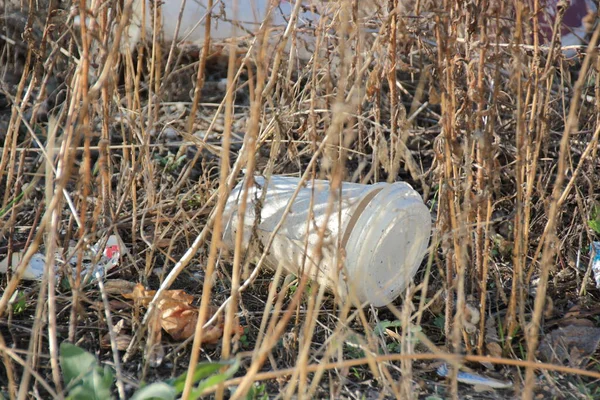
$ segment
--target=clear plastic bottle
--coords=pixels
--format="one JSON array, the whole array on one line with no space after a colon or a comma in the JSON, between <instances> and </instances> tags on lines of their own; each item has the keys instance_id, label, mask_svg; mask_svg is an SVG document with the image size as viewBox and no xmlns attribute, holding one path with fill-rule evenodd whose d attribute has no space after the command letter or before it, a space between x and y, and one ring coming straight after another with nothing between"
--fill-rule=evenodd
<instances>
[{"instance_id":1,"label":"clear plastic bottle","mask_svg":"<svg viewBox=\"0 0 600 400\"><path fill-rule=\"evenodd\" d=\"M234 0L214 1L212 10L208 9L208 0L187 0L179 22L182 0L163 0L161 9L163 38L167 42L171 42L176 39L183 42L202 46L204 40L206 15L212 11L211 40L217 43L231 39L234 35L240 39L253 37L257 34L267 15L271 5L270 0L245 0L236 2L236 9L234 13ZM132 49L140 38L142 21L145 21L148 38L152 39L153 21L153 10L148 0L133 0L132 24L129 28L129 41ZM301 43L298 51L307 50L302 48L314 42L314 29L318 26L319 12L325 12L327 2L318 1L318 10L311 11L310 7L303 7L298 14L297 26L300 32ZM294 6L294 2L284 1L272 8L268 27L278 33L271 32L270 37L281 37L287 25ZM143 17L145 9L147 15Z\"/></svg>"},{"instance_id":2,"label":"clear plastic bottle","mask_svg":"<svg viewBox=\"0 0 600 400\"><path fill-rule=\"evenodd\" d=\"M388 304L398 297L414 276L427 250L431 229L431 216L420 196L411 186L403 182L364 185L344 182L340 191L332 199L329 181L315 180L306 183L293 202L290 210L276 234L265 261L268 268L275 269L281 264L285 271L297 275L306 274L345 298L352 292L358 302L381 306ZM282 218L292 196L301 179L281 176L272 176L267 184L264 177L255 177L255 184L248 190L248 202L244 224L243 248L248 248L253 230L263 247L267 245L270 237ZM238 221L238 212L243 185L241 181L233 190L228 200L225 212L225 227L223 240L226 248L233 252ZM325 225L323 240L319 240L319 230ZM329 200L333 201L328 215ZM262 200L265 188L266 194Z\"/></svg>"}]
</instances>

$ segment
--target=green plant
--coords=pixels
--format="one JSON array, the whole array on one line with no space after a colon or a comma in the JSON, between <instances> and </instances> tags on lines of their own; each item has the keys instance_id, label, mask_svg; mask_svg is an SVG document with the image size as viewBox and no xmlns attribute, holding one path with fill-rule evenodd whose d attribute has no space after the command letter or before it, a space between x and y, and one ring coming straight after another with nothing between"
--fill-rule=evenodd
<instances>
[{"instance_id":1,"label":"green plant","mask_svg":"<svg viewBox=\"0 0 600 400\"><path fill-rule=\"evenodd\" d=\"M198 386L190 392L190 399L195 399L199 398L203 391L208 388L223 382L232 377L239 368L239 359L234 359L229 361L211 362L202 362L197 365L194 372L193 382L196 383L198 382ZM177 378L167 381L175 390L177 395L181 394L183 391L187 374L187 372ZM228 368L223 372L218 373L225 368Z\"/></svg>"},{"instance_id":2,"label":"green plant","mask_svg":"<svg viewBox=\"0 0 600 400\"><path fill-rule=\"evenodd\" d=\"M392 321L386 320L384 320L377 323L373 331L375 335L380 335L384 333L386 329L393 327L401 327L402 325L401 321L397 320Z\"/></svg>"},{"instance_id":3,"label":"green plant","mask_svg":"<svg viewBox=\"0 0 600 400\"><path fill-rule=\"evenodd\" d=\"M365 377L364 376L359 369L355 367L351 367L350 371L353 376L359 380L361 380Z\"/></svg>"},{"instance_id":4,"label":"green plant","mask_svg":"<svg viewBox=\"0 0 600 400\"><path fill-rule=\"evenodd\" d=\"M348 357L354 359L361 358L365 357L365 354L361 347L362 342L356 334L348 335L344 344L345 353L346 353Z\"/></svg>"},{"instance_id":5,"label":"green plant","mask_svg":"<svg viewBox=\"0 0 600 400\"><path fill-rule=\"evenodd\" d=\"M68 395L67 400L97 400L112 399L111 393L114 382L114 374L111 368L107 366L101 367L95 356L81 348L72 344L64 342L60 348L60 362ZM235 360L220 362L207 362L199 363L195 370L193 382L199 384L190 392L190 399L198 399L203 391L232 377L239 367L239 360ZM173 400L183 392L187 372L178 377L164 382L156 382L142 387L132 395L131 400ZM224 372L218 372L224 369Z\"/></svg>"},{"instance_id":6,"label":"green plant","mask_svg":"<svg viewBox=\"0 0 600 400\"><path fill-rule=\"evenodd\" d=\"M22 191L2 209L0 211L0 218L4 216L8 211L24 197L26 191Z\"/></svg>"},{"instance_id":7,"label":"green plant","mask_svg":"<svg viewBox=\"0 0 600 400\"><path fill-rule=\"evenodd\" d=\"M239 340L243 348L248 348L251 346L250 343L248 336L249 329L248 328L244 328L244 334L240 336Z\"/></svg>"},{"instance_id":8,"label":"green plant","mask_svg":"<svg viewBox=\"0 0 600 400\"><path fill-rule=\"evenodd\" d=\"M201 207L205 204L206 200L204 197L198 194L194 194L187 198L186 202L189 208L190 207Z\"/></svg>"},{"instance_id":9,"label":"green plant","mask_svg":"<svg viewBox=\"0 0 600 400\"><path fill-rule=\"evenodd\" d=\"M26 310L27 306L27 296L24 292L20 291L16 291L11 299L13 312L16 316L22 313Z\"/></svg>"},{"instance_id":10,"label":"green plant","mask_svg":"<svg viewBox=\"0 0 600 400\"><path fill-rule=\"evenodd\" d=\"M395 353L397 354L401 352L401 346L399 343L395 342L391 342L386 344L386 348L389 353Z\"/></svg>"},{"instance_id":11,"label":"green plant","mask_svg":"<svg viewBox=\"0 0 600 400\"><path fill-rule=\"evenodd\" d=\"M68 394L68 399L99 399L107 399L111 398L111 389L113 382L113 371L108 366L100 367L95 357L91 354L77 346L62 342L60 349L60 362Z\"/></svg>"},{"instance_id":12,"label":"green plant","mask_svg":"<svg viewBox=\"0 0 600 400\"><path fill-rule=\"evenodd\" d=\"M176 159L174 154L170 153L166 156L156 156L155 158L158 162L160 166L164 168L166 172L172 172L180 168L183 163L186 159L186 156L184 155Z\"/></svg>"},{"instance_id":13,"label":"green plant","mask_svg":"<svg viewBox=\"0 0 600 400\"><path fill-rule=\"evenodd\" d=\"M588 220L588 225L596 234L600 235L600 207L597 205L595 205L592 210L590 214L590 220Z\"/></svg>"},{"instance_id":14,"label":"green plant","mask_svg":"<svg viewBox=\"0 0 600 400\"><path fill-rule=\"evenodd\" d=\"M442 331L444 331L445 323L445 317L443 314L439 314L441 315L436 316L434 320L433 321L433 325Z\"/></svg>"},{"instance_id":15,"label":"green plant","mask_svg":"<svg viewBox=\"0 0 600 400\"><path fill-rule=\"evenodd\" d=\"M250 389L247 394L246 396L246 400L268 400L269 397L268 397L266 384L262 383L263 384L256 384L250 387Z\"/></svg>"}]
</instances>

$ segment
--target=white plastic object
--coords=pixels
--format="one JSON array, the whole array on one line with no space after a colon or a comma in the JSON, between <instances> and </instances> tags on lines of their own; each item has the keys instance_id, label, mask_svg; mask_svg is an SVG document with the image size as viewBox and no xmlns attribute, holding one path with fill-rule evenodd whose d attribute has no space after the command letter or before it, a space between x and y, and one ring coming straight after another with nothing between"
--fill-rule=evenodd
<instances>
[{"instance_id":1,"label":"white plastic object","mask_svg":"<svg viewBox=\"0 0 600 400\"><path fill-rule=\"evenodd\" d=\"M277 31L269 33L271 38L279 38L286 27L297 0L213 0L211 38L216 42L233 38L235 29L235 36L241 37L255 35L264 21L270 6L274 3L271 14L270 27ZM571 0L566 10L560 32L563 46L581 45L585 43L585 37L593 32L592 18L598 10L594 0ZM208 0L186 0L177 37L178 40L195 44L202 44L204 37ZM301 7L296 26L305 45L314 45L315 37L314 30L318 27L320 15L329 15L329 21L337 9L335 3L328 0L301 0ZM133 0L133 25L129 31L132 47L139 40L144 6L146 11L145 25L150 39L153 28L152 5L155 0ZM173 42L183 0L162 0L162 24L164 39L168 42ZM541 41L543 45L550 43L559 0L547 0L542 6L542 10L537 17L542 33ZM380 1L360 1L361 20L374 14L383 7ZM414 0L401 0L400 4L403 15L412 15L414 8ZM298 48L308 54L315 49L303 48L301 43ZM574 55L574 49L567 49L565 53ZM534 0L528 0L529 6L534 7ZM237 19L234 12L234 3L237 8ZM511 14L505 18L515 18Z\"/></svg>"},{"instance_id":2,"label":"white plastic object","mask_svg":"<svg viewBox=\"0 0 600 400\"><path fill-rule=\"evenodd\" d=\"M268 34L272 44L281 38L295 6L296 0L214 0L212 10L211 37L214 44L233 38L235 29L235 37L252 37L259 31L271 4L275 5L271 12L269 24L271 30ZM186 0L177 36L175 33L183 0L161 0L162 27L163 37L167 42L180 41L201 46L204 40L206 16L208 12L208 0ZM565 13L560 31L563 52L569 58L577 53L572 47L588 43L585 39L593 32L597 17L597 6L595 0L571 0ZM339 10L339 2L328 0L301 0L301 8L295 25L298 51L301 58L309 57L315 50L315 31L319 25L321 16L327 15L326 24L330 24ZM121 52L128 47L132 51L141 38L141 27L144 20L147 38L152 40L153 24L153 6L157 0L133 0L133 5L131 22L122 42ZM545 45L550 44L559 0L548 0L543 3L538 18L541 33L540 42ZM379 15L384 8L381 1L372 0L359 2L359 20L372 22L385 20L385 15ZM413 16L414 0L400 0L401 15ZM514 21L514 8L508 7L503 19L507 21ZM380 28L363 26L365 32L377 33ZM77 15L74 19L74 26L81 24ZM527 0L532 10L535 0ZM237 8L237 18L234 12L234 3ZM288 50L291 41L287 41ZM90 7L92 0L87 0Z\"/></svg>"},{"instance_id":3,"label":"white plastic object","mask_svg":"<svg viewBox=\"0 0 600 400\"><path fill-rule=\"evenodd\" d=\"M409 185L403 182L366 185L342 182L341 197L337 196L341 191L332 192L328 181L316 180L308 182L301 188L276 236L265 260L267 268L276 269L281 264L285 271L300 276L304 273L345 298L352 292L361 304L367 303L379 307L390 303L401 294L415 274L427 250L431 229L431 217L428 209L417 192ZM297 177L272 176L267 184L264 177L255 177L255 184L248 189L248 202L244 221L243 244L242 249L248 248L254 230L262 248L266 247L271 234L279 223L290 200L300 181ZM232 191L228 199L224 216L225 227L223 239L224 247L230 251L234 251L238 220L238 213L243 186L243 180ZM324 239L319 247L319 230L325 226ZM332 207L328 219L327 212L331 199ZM321 247L321 261L318 263L318 251Z\"/></svg>"},{"instance_id":4,"label":"white plastic object","mask_svg":"<svg viewBox=\"0 0 600 400\"><path fill-rule=\"evenodd\" d=\"M261 25L266 18L272 0L238 0L234 7L234 0L214 0L211 15L211 40L216 43L235 37L252 37L258 33ZM194 44L200 45L204 42L206 15L211 11L208 7L208 0L186 0L183 10L177 36L175 34L183 0L162 0L161 12L163 36L166 42L171 42L175 39ZM144 9L146 16L144 20L148 39L152 39L153 25L153 1L147 0L134 0L132 22L129 28L129 34L132 48L140 38ZM302 39L314 42L314 30L317 26L320 12L324 12L326 3L321 0L315 1L303 1L303 5L299 12L296 27L302 33ZM294 7L295 1L282 0L277 1L270 14L269 28L278 32L270 32L270 37L280 37L287 26Z\"/></svg>"},{"instance_id":5,"label":"white plastic object","mask_svg":"<svg viewBox=\"0 0 600 400\"><path fill-rule=\"evenodd\" d=\"M595 241L591 243L590 247L592 256L591 263L592 261L592 270L596 284L596 288L600 288L600 242Z\"/></svg>"},{"instance_id":6,"label":"white plastic object","mask_svg":"<svg viewBox=\"0 0 600 400\"><path fill-rule=\"evenodd\" d=\"M96 264L92 265L91 261L97 254L100 248L100 242L97 243L84 253L82 275L83 276L93 267L94 274L98 273L102 276L107 272L117 266L120 260L120 257L129 251L119 236L111 235L107 240L107 242L100 258ZM35 253L31 258L22 275L22 280L29 280L42 281L44 275L46 263L45 255L41 253ZM19 265L25 256L25 251L12 253L12 259L10 263L8 257L0 260L0 273L5 274L11 264L14 269ZM75 266L78 261L78 256L75 252L75 247L69 247L68 253L73 255L67 262ZM60 258L63 252L63 248L58 248L55 255L56 259L55 267L58 269L60 265L66 263ZM73 278L76 278L76 269L73 267Z\"/></svg>"}]
</instances>

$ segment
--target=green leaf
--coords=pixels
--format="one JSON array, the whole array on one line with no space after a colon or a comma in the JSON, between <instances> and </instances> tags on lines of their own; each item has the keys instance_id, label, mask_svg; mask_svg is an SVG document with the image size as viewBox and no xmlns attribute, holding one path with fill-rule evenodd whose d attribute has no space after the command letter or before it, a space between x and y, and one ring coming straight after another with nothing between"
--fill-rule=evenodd
<instances>
[{"instance_id":1,"label":"green leaf","mask_svg":"<svg viewBox=\"0 0 600 400\"><path fill-rule=\"evenodd\" d=\"M398 320L391 321L387 320L382 320L384 321L380 321L375 327L374 330L374 334L376 335L380 335L384 333L387 328L392 327L401 327L402 323Z\"/></svg>"},{"instance_id":2,"label":"green leaf","mask_svg":"<svg viewBox=\"0 0 600 400\"><path fill-rule=\"evenodd\" d=\"M230 361L223 362L202 362L197 365L195 369L194 374L193 383L195 384L203 379L208 377L213 374L217 373L221 368L226 367L231 365L233 363ZM173 381L172 380L172 385L175 389L177 394L182 393L187 375L187 372L181 375Z\"/></svg>"},{"instance_id":3,"label":"green leaf","mask_svg":"<svg viewBox=\"0 0 600 400\"><path fill-rule=\"evenodd\" d=\"M81 385L75 387L70 390L69 391L69 395L66 400L76 400L95 399L95 394L86 387Z\"/></svg>"},{"instance_id":4,"label":"green leaf","mask_svg":"<svg viewBox=\"0 0 600 400\"><path fill-rule=\"evenodd\" d=\"M25 311L27 306L27 296L24 292L20 291L16 291L13 295L10 301L12 303L13 313L16 315L18 315ZM2 397L0 397L0 400L2 400Z\"/></svg>"},{"instance_id":5,"label":"green leaf","mask_svg":"<svg viewBox=\"0 0 600 400\"><path fill-rule=\"evenodd\" d=\"M595 219L593 220L589 220L588 223L589 227L597 234L600 234L600 221L599 219Z\"/></svg>"},{"instance_id":6,"label":"green leaf","mask_svg":"<svg viewBox=\"0 0 600 400\"><path fill-rule=\"evenodd\" d=\"M139 389L135 393L130 400L175 400L177 394L175 388L163 382L156 382Z\"/></svg>"},{"instance_id":7,"label":"green leaf","mask_svg":"<svg viewBox=\"0 0 600 400\"><path fill-rule=\"evenodd\" d=\"M246 395L246 400L253 400L257 397L256 396L257 391L255 386L253 384L248 391L248 392Z\"/></svg>"},{"instance_id":8,"label":"green leaf","mask_svg":"<svg viewBox=\"0 0 600 400\"><path fill-rule=\"evenodd\" d=\"M92 371L98 366L95 356L82 349L79 347L67 342L63 342L60 346L60 362L65 383L68 386Z\"/></svg>"},{"instance_id":9,"label":"green leaf","mask_svg":"<svg viewBox=\"0 0 600 400\"><path fill-rule=\"evenodd\" d=\"M112 370L107 374L103 373L102 369L98 368L83 377L81 384L76 386L69 391L69 399L76 400L100 400L111 399L111 389L113 378Z\"/></svg>"},{"instance_id":10,"label":"green leaf","mask_svg":"<svg viewBox=\"0 0 600 400\"><path fill-rule=\"evenodd\" d=\"M77 346L63 341L60 348L60 361L65 382L67 386L70 400L103 400L111 398L111 388L114 380L112 369L106 365L103 369L99 366L95 356Z\"/></svg>"},{"instance_id":11,"label":"green leaf","mask_svg":"<svg viewBox=\"0 0 600 400\"><path fill-rule=\"evenodd\" d=\"M435 326L441 330L444 330L445 326L445 317L444 315L440 315L436 317L433 322L434 326Z\"/></svg>"},{"instance_id":12,"label":"green leaf","mask_svg":"<svg viewBox=\"0 0 600 400\"><path fill-rule=\"evenodd\" d=\"M104 366L104 370L100 381L98 387L107 388L109 391L110 394L110 389L112 385L115 380L113 370L108 366Z\"/></svg>"},{"instance_id":13,"label":"green leaf","mask_svg":"<svg viewBox=\"0 0 600 400\"><path fill-rule=\"evenodd\" d=\"M229 363L231 366L224 372L220 374L210 376L210 377L200 382L197 388L190 393L190 399L198 399L202 394L204 390L208 388L223 382L228 379L232 377L239 368L239 360L236 359Z\"/></svg>"},{"instance_id":14,"label":"green leaf","mask_svg":"<svg viewBox=\"0 0 600 400\"><path fill-rule=\"evenodd\" d=\"M593 220L599 220L600 212L600 206L596 204L595 204L590 213L590 219Z\"/></svg>"},{"instance_id":15,"label":"green leaf","mask_svg":"<svg viewBox=\"0 0 600 400\"><path fill-rule=\"evenodd\" d=\"M264 383L262 384L255 383L255 384L251 386L247 394L246 395L246 400L268 400L268 396L266 392L266 386Z\"/></svg>"}]
</instances>

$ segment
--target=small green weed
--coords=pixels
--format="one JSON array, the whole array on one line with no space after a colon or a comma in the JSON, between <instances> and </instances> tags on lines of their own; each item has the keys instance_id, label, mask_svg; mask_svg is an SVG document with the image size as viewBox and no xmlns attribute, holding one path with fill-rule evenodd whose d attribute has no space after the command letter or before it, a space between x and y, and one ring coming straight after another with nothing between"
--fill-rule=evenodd
<instances>
[{"instance_id":1,"label":"small green weed","mask_svg":"<svg viewBox=\"0 0 600 400\"><path fill-rule=\"evenodd\" d=\"M269 398L267 393L267 389L266 384L262 383L263 384L257 384L256 384L252 386L251 387L247 395L246 396L246 400L268 400Z\"/></svg>"},{"instance_id":2,"label":"small green weed","mask_svg":"<svg viewBox=\"0 0 600 400\"><path fill-rule=\"evenodd\" d=\"M114 372L109 366L100 366L95 356L81 348L72 344L64 342L60 348L60 362L68 395L67 400L99 400L112 399L112 388L114 384ZM222 382L233 376L239 367L239 360L234 360L223 362L205 362L198 364L195 370L193 382L198 385L190 392L190 399L197 399L205 389ZM156 382L142 387L132 395L131 400L173 400L183 392L187 372L178 377L164 382ZM228 368L223 372L218 372L224 368Z\"/></svg>"},{"instance_id":3,"label":"small green weed","mask_svg":"<svg viewBox=\"0 0 600 400\"><path fill-rule=\"evenodd\" d=\"M592 210L590 214L590 220L588 220L588 225L596 234L600 235L600 207L597 205L595 205Z\"/></svg>"},{"instance_id":4,"label":"small green weed","mask_svg":"<svg viewBox=\"0 0 600 400\"><path fill-rule=\"evenodd\" d=\"M158 162L161 167L163 167L166 172L171 172L175 171L179 169L186 159L186 156L184 155L176 159L174 154L170 153L168 155L163 157L161 156L156 156L155 158Z\"/></svg>"},{"instance_id":5,"label":"small green weed","mask_svg":"<svg viewBox=\"0 0 600 400\"><path fill-rule=\"evenodd\" d=\"M401 327L402 325L401 321L397 320L391 321L387 320L383 320L376 324L376 325L373 331L375 335L382 335L385 331L386 329L394 327Z\"/></svg>"},{"instance_id":6,"label":"small green weed","mask_svg":"<svg viewBox=\"0 0 600 400\"><path fill-rule=\"evenodd\" d=\"M23 292L18 290L14 294L11 300L12 304L12 308L14 315L18 315L22 313L26 310L27 306L27 297L26 293Z\"/></svg>"}]
</instances>

